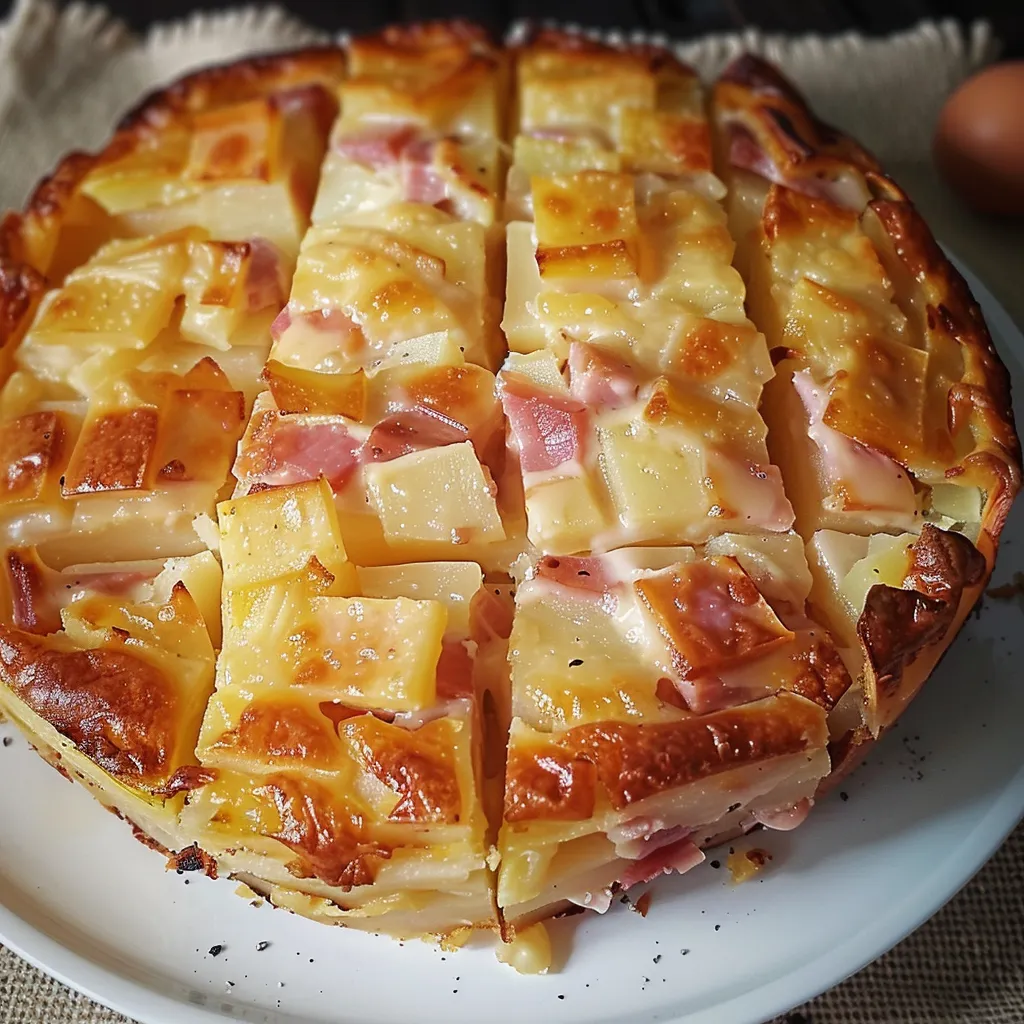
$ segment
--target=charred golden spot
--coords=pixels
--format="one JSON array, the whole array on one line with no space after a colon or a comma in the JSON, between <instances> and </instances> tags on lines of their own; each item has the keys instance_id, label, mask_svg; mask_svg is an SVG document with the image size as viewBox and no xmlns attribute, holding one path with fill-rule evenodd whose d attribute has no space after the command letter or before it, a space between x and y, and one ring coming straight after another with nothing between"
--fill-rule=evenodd
<instances>
[{"instance_id":1,"label":"charred golden spot","mask_svg":"<svg viewBox=\"0 0 1024 1024\"><path fill-rule=\"evenodd\" d=\"M234 302L244 269L251 258L252 246L247 242L235 242L209 241L204 244L213 261L212 273L199 301L205 305L229 306Z\"/></svg>"},{"instance_id":2,"label":"charred golden spot","mask_svg":"<svg viewBox=\"0 0 1024 1024\"><path fill-rule=\"evenodd\" d=\"M245 163L249 158L252 145L250 138L243 132L223 135L211 148L208 155L209 172L217 176L231 176L231 172Z\"/></svg>"},{"instance_id":3,"label":"charred golden spot","mask_svg":"<svg viewBox=\"0 0 1024 1024\"><path fill-rule=\"evenodd\" d=\"M156 667L120 647L79 650L64 649L32 635L0 624L0 667L6 683L27 706L56 729L101 768L127 785L159 790L173 773L172 754L176 747L178 719L185 711L171 681Z\"/></svg>"},{"instance_id":4,"label":"charred golden spot","mask_svg":"<svg viewBox=\"0 0 1024 1024\"><path fill-rule=\"evenodd\" d=\"M212 879L216 879L218 875L216 860L200 848L197 843L193 844L171 855L168 859L167 867L174 870L180 874L187 872L200 871Z\"/></svg>"},{"instance_id":5,"label":"charred golden spot","mask_svg":"<svg viewBox=\"0 0 1024 1024\"><path fill-rule=\"evenodd\" d=\"M553 216L560 217L566 217L573 211L573 203L570 197L563 194L550 194L544 198L544 206Z\"/></svg>"},{"instance_id":6,"label":"charred golden spot","mask_svg":"<svg viewBox=\"0 0 1024 1024\"><path fill-rule=\"evenodd\" d=\"M460 819L461 797L457 778L449 747L450 737L445 720L429 723L414 731L387 724L371 716L347 721L342 727L355 744L361 761L368 771L397 794L401 798L389 814L389 820L396 822L454 824Z\"/></svg>"},{"instance_id":7,"label":"charred golden spot","mask_svg":"<svg viewBox=\"0 0 1024 1024\"><path fill-rule=\"evenodd\" d=\"M381 861L391 857L391 849L376 842L363 841L362 820L343 806L326 786L309 779L298 779L283 772L268 777L254 792L274 805L279 817L279 828L268 835L289 848L297 856L288 869L299 878L317 878L326 884L347 891L354 887L373 883Z\"/></svg>"},{"instance_id":8,"label":"charred golden spot","mask_svg":"<svg viewBox=\"0 0 1024 1024\"><path fill-rule=\"evenodd\" d=\"M7 261L0 252L0 350L17 344L28 326L32 315L46 287L45 280L40 273L28 266Z\"/></svg>"},{"instance_id":9,"label":"charred golden spot","mask_svg":"<svg viewBox=\"0 0 1024 1024\"><path fill-rule=\"evenodd\" d=\"M165 785L156 790L159 795L169 798L198 789L216 780L218 776L216 769L203 767L199 765L183 765L177 769Z\"/></svg>"},{"instance_id":10,"label":"charred golden spot","mask_svg":"<svg viewBox=\"0 0 1024 1024\"><path fill-rule=\"evenodd\" d=\"M40 497L47 478L52 473L65 452L65 430L60 415L54 412L37 412L24 415L8 422L0 428L0 502L27 501Z\"/></svg>"},{"instance_id":11,"label":"charred golden spot","mask_svg":"<svg viewBox=\"0 0 1024 1024\"><path fill-rule=\"evenodd\" d=\"M138 408L104 414L87 423L73 452L62 489L66 495L115 490L138 490L144 486L147 467L157 440L158 412L150 408Z\"/></svg>"},{"instance_id":12,"label":"charred golden spot","mask_svg":"<svg viewBox=\"0 0 1024 1024\"><path fill-rule=\"evenodd\" d=\"M793 639L793 634L783 626L739 564L730 557L721 556L682 565L636 580L633 586L644 607L649 611L670 647L675 667L683 678L693 678L756 658Z\"/></svg>"},{"instance_id":13,"label":"charred golden spot","mask_svg":"<svg viewBox=\"0 0 1024 1024\"><path fill-rule=\"evenodd\" d=\"M530 820L569 821L586 820L593 816L596 799L597 772L594 764L586 760L575 759L569 754L556 748L535 754L522 752L511 753L506 774L504 816L506 821L513 823Z\"/></svg>"},{"instance_id":14,"label":"charred golden spot","mask_svg":"<svg viewBox=\"0 0 1024 1024\"><path fill-rule=\"evenodd\" d=\"M681 372L690 377L700 380L713 379L726 370L734 361L734 351L739 331L736 327L703 318L682 340L676 364Z\"/></svg>"},{"instance_id":15,"label":"charred golden spot","mask_svg":"<svg viewBox=\"0 0 1024 1024\"><path fill-rule=\"evenodd\" d=\"M801 670L789 688L793 692L829 710L836 704L852 683L844 662L830 639L815 639L806 650L793 656Z\"/></svg>"},{"instance_id":16,"label":"charred golden spot","mask_svg":"<svg viewBox=\"0 0 1024 1024\"><path fill-rule=\"evenodd\" d=\"M590 213L590 221L592 226L597 230L603 233L610 232L618 227L620 222L620 211L615 208L595 208Z\"/></svg>"},{"instance_id":17,"label":"charred golden spot","mask_svg":"<svg viewBox=\"0 0 1024 1024\"><path fill-rule=\"evenodd\" d=\"M304 763L323 769L329 768L337 761L338 751L333 725L323 714L312 712L301 703L278 701L254 702L248 705L242 713L236 726L218 738L214 745L216 749L231 750L263 760L267 758Z\"/></svg>"},{"instance_id":18,"label":"charred golden spot","mask_svg":"<svg viewBox=\"0 0 1024 1024\"><path fill-rule=\"evenodd\" d=\"M430 293L416 282L408 279L390 281L376 292L371 301L373 309L382 315L402 316L409 312L419 312L434 305Z\"/></svg>"}]
</instances>

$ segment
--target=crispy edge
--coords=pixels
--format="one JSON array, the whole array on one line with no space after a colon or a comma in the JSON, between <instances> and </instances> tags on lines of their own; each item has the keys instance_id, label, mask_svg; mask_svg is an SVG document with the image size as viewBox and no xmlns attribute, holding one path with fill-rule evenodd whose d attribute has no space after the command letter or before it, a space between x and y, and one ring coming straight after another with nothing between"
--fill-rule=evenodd
<instances>
[{"instance_id":1,"label":"crispy edge","mask_svg":"<svg viewBox=\"0 0 1024 1024\"><path fill-rule=\"evenodd\" d=\"M978 478L986 491L986 504L982 514L983 537L979 545L991 571L998 539L1021 482L1021 448L1014 421L1009 375L996 350L979 306L964 279L943 252L920 214L892 179L877 174L869 179L877 196L869 205L891 242L895 254L913 279L924 280L939 300L927 308L930 329L943 332L957 343L965 364L961 381L951 387L948 398L948 415L952 426L966 418L975 442L973 450L945 472L948 477Z\"/></svg>"},{"instance_id":2,"label":"crispy edge","mask_svg":"<svg viewBox=\"0 0 1024 1024\"><path fill-rule=\"evenodd\" d=\"M611 43L591 38L582 32L568 28L557 28L535 23L528 24L514 46L510 47L514 56L545 52L558 53L567 64L576 61L585 62L588 57L598 56L609 57L620 56L624 64L632 64L639 61L646 64L648 70L657 75L674 75L697 79L697 71L683 62L667 47L645 42L625 42Z\"/></svg>"},{"instance_id":3,"label":"crispy edge","mask_svg":"<svg viewBox=\"0 0 1024 1024\"><path fill-rule=\"evenodd\" d=\"M117 128L117 135L166 126L181 116L262 97L275 92L319 84L332 91L342 79L346 66L344 50L337 46L314 46L276 54L253 57L231 63L214 65L202 68L147 96L123 117Z\"/></svg>"},{"instance_id":4,"label":"crispy edge","mask_svg":"<svg viewBox=\"0 0 1024 1024\"><path fill-rule=\"evenodd\" d=\"M926 524L913 548L904 589L877 584L868 591L865 607L857 623L857 631L865 656L865 722L876 737L893 723L922 686L935 663L948 646L988 574L985 556L963 535Z\"/></svg>"},{"instance_id":5,"label":"crispy edge","mask_svg":"<svg viewBox=\"0 0 1024 1024\"><path fill-rule=\"evenodd\" d=\"M822 181L843 172L855 172L862 176L882 170L876 158L856 141L816 116L798 89L771 63L753 54L744 53L731 62L721 73L713 88L713 105L717 114L724 113L728 123L745 131L775 165L782 180L791 188L819 195Z\"/></svg>"}]
</instances>

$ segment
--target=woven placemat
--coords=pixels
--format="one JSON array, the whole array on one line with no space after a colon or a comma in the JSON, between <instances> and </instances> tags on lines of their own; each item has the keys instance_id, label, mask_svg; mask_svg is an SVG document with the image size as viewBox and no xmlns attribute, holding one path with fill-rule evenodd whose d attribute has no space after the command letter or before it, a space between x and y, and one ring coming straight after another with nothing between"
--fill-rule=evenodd
<instances>
[{"instance_id":1,"label":"woven placemat","mask_svg":"<svg viewBox=\"0 0 1024 1024\"><path fill-rule=\"evenodd\" d=\"M100 146L119 115L147 91L193 67L254 52L297 46L324 38L276 8L250 8L218 15L198 15L136 39L101 8L75 3L60 13L49 0L20 0L9 20L0 26L0 208L21 204L35 182L69 149ZM823 116L853 133L885 161L919 204L941 239L983 278L1019 322L1024 324L1024 226L982 220L967 213L939 182L929 162L928 147L937 114L948 91L997 52L987 25L978 22L965 33L952 22L930 23L885 39L865 39L852 33L830 39L769 37L755 31L697 40L678 47L680 56L710 76L741 49L760 51L778 63L806 90ZM833 990L778 1020L790 1024L1024 1024L1024 830L1021 826L971 884L931 920L897 948ZM127 1020L66 988L0 946L0 1024L120 1024Z\"/></svg>"}]
</instances>

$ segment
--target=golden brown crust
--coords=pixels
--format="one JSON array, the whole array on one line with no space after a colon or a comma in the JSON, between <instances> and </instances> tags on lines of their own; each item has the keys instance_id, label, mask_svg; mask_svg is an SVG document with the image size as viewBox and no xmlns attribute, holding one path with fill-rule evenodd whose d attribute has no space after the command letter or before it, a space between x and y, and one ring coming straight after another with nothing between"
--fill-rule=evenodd
<instances>
[{"instance_id":1,"label":"golden brown crust","mask_svg":"<svg viewBox=\"0 0 1024 1024\"><path fill-rule=\"evenodd\" d=\"M347 891L353 887L372 883L380 862L390 857L391 850L379 843L362 841L360 820L340 807L329 789L308 779L298 780L280 772L267 777L255 791L258 795L268 799L278 811L281 826L269 835L289 848L297 857L288 868L298 877L315 877L327 884Z\"/></svg>"},{"instance_id":2,"label":"golden brown crust","mask_svg":"<svg viewBox=\"0 0 1024 1024\"><path fill-rule=\"evenodd\" d=\"M1020 485L1021 449L1014 422L1008 371L1000 360L979 307L966 282L940 248L922 217L890 179L872 176L873 187L884 197L873 200L870 206L893 245L895 254L924 293L928 331L939 332L956 342L965 364L961 380L950 388L948 399L948 422L955 440L968 432L973 440L970 452L947 470L947 476L978 483L988 495L981 525L995 544Z\"/></svg>"},{"instance_id":3,"label":"golden brown crust","mask_svg":"<svg viewBox=\"0 0 1024 1024\"><path fill-rule=\"evenodd\" d=\"M920 682L905 670L931 647L945 647L958 614L965 589L978 584L986 574L985 558L969 540L959 534L926 523L912 550L910 567L902 589L879 584L868 591L865 607L857 624L857 631L866 657L865 700L867 722L876 735L890 724L909 701Z\"/></svg>"},{"instance_id":4,"label":"golden brown crust","mask_svg":"<svg viewBox=\"0 0 1024 1024\"><path fill-rule=\"evenodd\" d=\"M335 46L322 46L251 58L227 64L210 66L196 71L145 98L123 117L118 126L118 136L144 128L163 127L182 114L192 114L313 85L332 90L343 77L345 69L345 51Z\"/></svg>"},{"instance_id":5,"label":"golden brown crust","mask_svg":"<svg viewBox=\"0 0 1024 1024\"><path fill-rule=\"evenodd\" d=\"M691 78L697 78L696 72L677 58L668 48L648 43L624 43L612 44L593 39L578 31L534 25L529 27L517 47L518 53L551 53L561 57L565 66L577 61L584 63L596 57L606 60L618 58L623 65L639 65L652 72L667 72Z\"/></svg>"},{"instance_id":6,"label":"golden brown crust","mask_svg":"<svg viewBox=\"0 0 1024 1024\"><path fill-rule=\"evenodd\" d=\"M125 650L102 648L83 650L62 649L34 635L0 624L0 672L5 683L28 708L44 719L100 767L127 785L159 790L172 773L171 759L175 748L176 717L181 708L173 685L160 670Z\"/></svg>"},{"instance_id":7,"label":"golden brown crust","mask_svg":"<svg viewBox=\"0 0 1024 1024\"><path fill-rule=\"evenodd\" d=\"M768 699L712 713L660 724L598 723L574 727L531 750L529 755L511 759L506 778L506 820L586 818L592 813L596 783L601 783L613 808L620 811L647 797L730 770L749 767L770 759L822 748L827 740L824 709L797 695L784 693ZM542 776L547 776L547 785L537 786Z\"/></svg>"},{"instance_id":8,"label":"golden brown crust","mask_svg":"<svg viewBox=\"0 0 1024 1024\"><path fill-rule=\"evenodd\" d=\"M744 54L731 63L715 83L714 100L719 129L724 136L727 162L732 166L813 196L832 196L836 194L836 182L851 174L862 182L866 173L880 170L877 160L860 145L816 117L795 87L771 64L751 54ZM848 206L859 208L856 197L866 195L863 187L850 190Z\"/></svg>"}]
</instances>

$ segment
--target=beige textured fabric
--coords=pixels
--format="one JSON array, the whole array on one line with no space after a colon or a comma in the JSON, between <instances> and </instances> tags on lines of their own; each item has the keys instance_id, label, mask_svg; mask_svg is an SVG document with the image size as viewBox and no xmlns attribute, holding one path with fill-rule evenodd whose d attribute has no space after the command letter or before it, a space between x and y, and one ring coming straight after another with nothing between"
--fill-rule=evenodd
<instances>
[{"instance_id":1,"label":"beige textured fabric","mask_svg":"<svg viewBox=\"0 0 1024 1024\"><path fill-rule=\"evenodd\" d=\"M11 19L0 27L0 208L21 204L33 185L66 150L100 146L118 117L148 91L194 67L248 53L302 45L323 38L275 8L248 9L215 16L196 16L137 40L99 8L74 4L61 15L45 0L20 0ZM986 25L978 22L966 36L951 23L926 23L913 30L879 41L848 35L831 39L766 37L756 32L708 38L678 46L679 55L709 76L743 48L762 52L782 65L812 98L821 115L850 131L880 156L915 198L938 235L985 280L1020 323L1024 324L1024 227L984 221L968 214L938 182L928 158L929 140L942 100L959 81L993 56L996 48ZM1018 1024L1024 1023L1024 831L1021 827L980 875L932 920L885 957L811 1003L779 1019L778 1024ZM0 947L0 1024L123 1024L127 1019L77 995Z\"/></svg>"}]
</instances>

